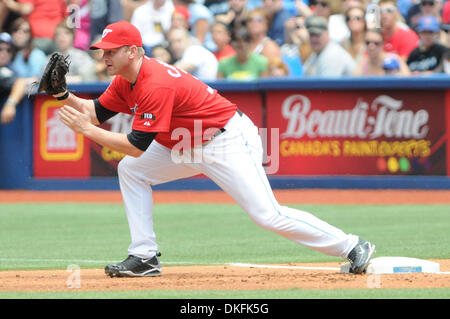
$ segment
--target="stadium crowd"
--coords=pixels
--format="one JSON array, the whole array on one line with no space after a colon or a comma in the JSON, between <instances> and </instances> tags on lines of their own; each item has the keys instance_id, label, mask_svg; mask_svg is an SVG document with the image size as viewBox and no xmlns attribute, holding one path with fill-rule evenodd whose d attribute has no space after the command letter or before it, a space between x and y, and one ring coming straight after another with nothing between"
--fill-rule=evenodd
<instances>
[{"instance_id":1,"label":"stadium crowd","mask_svg":"<svg viewBox=\"0 0 450 319\"><path fill-rule=\"evenodd\" d=\"M111 80L102 61L102 50L88 51L89 45L100 40L104 28L109 24L121 20L128 20L141 31L145 51L147 55L175 65L203 80L209 81L221 78L242 81L248 81L263 77L294 77L367 76L394 75L399 76L443 74L450 74L450 1L446 0L0 0L0 95L7 98L2 108L1 123L8 123L14 116L14 107L25 94L25 88L39 78L52 52L58 51L70 56L71 64L67 83Z\"/></svg>"}]
</instances>

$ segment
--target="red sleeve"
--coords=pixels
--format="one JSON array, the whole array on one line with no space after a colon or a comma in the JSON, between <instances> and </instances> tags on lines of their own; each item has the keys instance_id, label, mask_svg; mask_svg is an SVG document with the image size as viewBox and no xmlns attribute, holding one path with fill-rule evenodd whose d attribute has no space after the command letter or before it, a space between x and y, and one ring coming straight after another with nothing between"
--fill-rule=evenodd
<instances>
[{"instance_id":1,"label":"red sleeve","mask_svg":"<svg viewBox=\"0 0 450 319\"><path fill-rule=\"evenodd\" d=\"M113 111L125 113L132 114L132 112L129 107L126 101L125 97L127 93L125 89L121 87L120 79L117 76L111 83L105 92L100 95L99 100L102 106L108 109Z\"/></svg>"},{"instance_id":2,"label":"red sleeve","mask_svg":"<svg viewBox=\"0 0 450 319\"><path fill-rule=\"evenodd\" d=\"M144 94L139 98L136 112L132 127L133 129L148 132L168 132L170 129L171 120L175 97L175 92L174 88L164 87L159 87L157 88L153 88Z\"/></svg>"},{"instance_id":3,"label":"red sleeve","mask_svg":"<svg viewBox=\"0 0 450 319\"><path fill-rule=\"evenodd\" d=\"M450 1L447 1L444 6L442 15L442 19L443 23L447 24L450 23Z\"/></svg>"}]
</instances>

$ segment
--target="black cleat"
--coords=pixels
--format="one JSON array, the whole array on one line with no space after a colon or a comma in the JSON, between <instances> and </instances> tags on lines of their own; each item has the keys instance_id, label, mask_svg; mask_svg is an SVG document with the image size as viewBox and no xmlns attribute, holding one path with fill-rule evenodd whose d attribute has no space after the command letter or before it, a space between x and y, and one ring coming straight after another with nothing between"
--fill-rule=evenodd
<instances>
[{"instance_id":1,"label":"black cleat","mask_svg":"<svg viewBox=\"0 0 450 319\"><path fill-rule=\"evenodd\" d=\"M366 269L372 256L375 252L375 245L369 242L359 239L358 243L352 250L348 255L347 258L350 262L350 273L359 274L363 273Z\"/></svg>"},{"instance_id":2,"label":"black cleat","mask_svg":"<svg viewBox=\"0 0 450 319\"><path fill-rule=\"evenodd\" d=\"M119 263L107 265L105 268L105 273L111 277L138 277L157 276L161 276L161 266L158 257L162 255L159 253L153 257L149 259L142 258L130 255L123 261Z\"/></svg>"}]
</instances>

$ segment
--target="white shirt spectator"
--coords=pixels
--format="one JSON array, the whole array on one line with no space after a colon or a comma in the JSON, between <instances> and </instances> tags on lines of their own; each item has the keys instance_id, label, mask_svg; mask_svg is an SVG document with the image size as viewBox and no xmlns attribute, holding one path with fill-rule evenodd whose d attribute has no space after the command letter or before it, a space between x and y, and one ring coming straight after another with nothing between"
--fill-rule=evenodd
<instances>
[{"instance_id":1,"label":"white shirt spectator","mask_svg":"<svg viewBox=\"0 0 450 319\"><path fill-rule=\"evenodd\" d=\"M343 14L336 14L330 16L329 19L328 27L330 39L338 43L341 43L344 39L349 37L350 36L350 32L346 24L345 17Z\"/></svg>"},{"instance_id":2,"label":"white shirt spectator","mask_svg":"<svg viewBox=\"0 0 450 319\"><path fill-rule=\"evenodd\" d=\"M165 42L165 38L164 34L168 31L171 25L171 17L174 10L174 6L172 0L151 0L141 6L137 7L134 11L130 22L137 27L141 34L144 46L152 47L156 45L162 44ZM160 2L164 1L163 5L157 9L155 9L154 4L155 1Z\"/></svg>"},{"instance_id":3,"label":"white shirt spectator","mask_svg":"<svg viewBox=\"0 0 450 319\"><path fill-rule=\"evenodd\" d=\"M351 76L356 68L356 64L350 54L338 44L333 41L329 41L325 48L318 54L313 52L305 62L304 67L304 76L329 76L331 77L336 76Z\"/></svg>"},{"instance_id":4,"label":"white shirt spectator","mask_svg":"<svg viewBox=\"0 0 450 319\"><path fill-rule=\"evenodd\" d=\"M217 77L218 66L218 62L215 56L207 49L200 45L192 45L187 48L184 52L182 57L178 63L185 64L195 65L195 70L191 74L201 80L207 81L210 80L215 80Z\"/></svg>"}]
</instances>

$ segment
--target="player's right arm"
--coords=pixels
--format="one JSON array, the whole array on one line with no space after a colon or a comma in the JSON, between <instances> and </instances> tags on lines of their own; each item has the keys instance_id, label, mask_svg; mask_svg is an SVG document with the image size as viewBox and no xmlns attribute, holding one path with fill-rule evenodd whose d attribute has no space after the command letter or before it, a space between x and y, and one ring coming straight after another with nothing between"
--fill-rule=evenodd
<instances>
[{"instance_id":1,"label":"player's right arm","mask_svg":"<svg viewBox=\"0 0 450 319\"><path fill-rule=\"evenodd\" d=\"M70 92L66 100L61 101L66 105L68 105L80 112L84 111L82 110L87 110L89 112L91 123L94 125L99 125L100 121L98 120L95 108L95 101L91 99L86 99L78 97L75 95L71 93Z\"/></svg>"}]
</instances>

